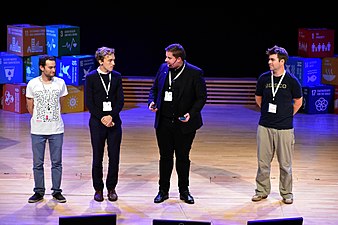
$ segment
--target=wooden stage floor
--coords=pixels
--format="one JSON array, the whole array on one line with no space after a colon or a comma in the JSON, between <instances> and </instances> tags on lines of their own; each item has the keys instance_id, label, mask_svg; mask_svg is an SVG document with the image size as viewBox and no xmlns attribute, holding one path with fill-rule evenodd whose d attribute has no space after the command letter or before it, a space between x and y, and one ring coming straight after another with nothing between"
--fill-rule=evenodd
<instances>
[{"instance_id":1,"label":"wooden stage floor","mask_svg":"<svg viewBox=\"0 0 338 225\"><path fill-rule=\"evenodd\" d=\"M190 190L195 199L195 204L189 205L181 201L178 196L176 171L173 172L169 201L154 205L153 200L158 190L158 152L153 125L154 115L147 110L146 103L127 104L121 115L123 122L123 138L121 148L120 176L117 191L120 199L116 202L105 201L100 203L94 201L91 179L91 149L88 126L89 112L63 114L65 130L63 157L63 172L62 189L68 203L61 204L53 201L51 195L50 165L48 151L46 155L45 171L47 192L44 201L37 203L27 203L28 198L33 194L32 159L29 129L30 114L18 114L0 110L0 225L57 225L60 216L72 216L110 214L117 214L117 225L151 225L153 219L169 219L201 221L209 221L213 225L244 225L250 220L296 217L304 217L304 225L338 225L338 114L296 114L295 121L296 147L294 157L294 203L290 205L282 204L278 191L278 164L274 158L271 175L272 192L266 200L254 203L250 200L255 190L256 158L256 130L259 114L256 106L232 105L206 105L203 111L204 125L198 132L191 153L191 169ZM105 171L107 161L105 156Z\"/></svg>"}]
</instances>

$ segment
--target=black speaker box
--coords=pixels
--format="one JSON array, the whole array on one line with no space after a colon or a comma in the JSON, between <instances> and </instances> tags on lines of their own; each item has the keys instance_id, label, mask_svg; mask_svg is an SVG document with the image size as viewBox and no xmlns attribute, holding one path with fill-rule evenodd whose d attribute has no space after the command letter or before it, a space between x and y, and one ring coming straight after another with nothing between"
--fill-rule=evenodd
<instances>
[{"instance_id":1,"label":"black speaker box","mask_svg":"<svg viewBox=\"0 0 338 225\"><path fill-rule=\"evenodd\" d=\"M257 220L253 220L247 221L247 225L302 225L303 223L303 218L301 217L294 217L292 218L285 218L273 219Z\"/></svg>"},{"instance_id":2,"label":"black speaker box","mask_svg":"<svg viewBox=\"0 0 338 225\"><path fill-rule=\"evenodd\" d=\"M153 219L153 225L211 225L211 222L195 221L178 220L169 220L157 219Z\"/></svg>"},{"instance_id":3,"label":"black speaker box","mask_svg":"<svg viewBox=\"0 0 338 225\"><path fill-rule=\"evenodd\" d=\"M71 216L67 216L59 217L59 225L116 225L116 215L114 214L97 214L95 215L91 215Z\"/></svg>"}]
</instances>

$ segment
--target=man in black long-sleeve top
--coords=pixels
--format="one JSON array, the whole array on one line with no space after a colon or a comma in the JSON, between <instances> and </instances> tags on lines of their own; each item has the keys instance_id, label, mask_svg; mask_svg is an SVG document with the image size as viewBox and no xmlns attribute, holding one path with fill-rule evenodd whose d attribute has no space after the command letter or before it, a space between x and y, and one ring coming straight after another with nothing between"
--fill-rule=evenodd
<instances>
[{"instance_id":1,"label":"man in black long-sleeve top","mask_svg":"<svg viewBox=\"0 0 338 225\"><path fill-rule=\"evenodd\" d=\"M120 154L120 148L122 137L122 122L119 114L123 108L124 104L124 98L121 74L118 72L113 70L115 63L115 49L104 47L96 49L95 57L99 64L99 67L86 75L85 88L85 95L86 105L90 113L89 125L93 155L92 162L92 176L93 186L95 190L94 199L95 200L100 202L104 200L103 195L104 184L103 179L103 161L105 144L107 143L108 157L108 171L106 180L106 184L108 200L112 201L116 201L118 197L115 189L118 182L118 178Z\"/></svg>"},{"instance_id":2,"label":"man in black long-sleeve top","mask_svg":"<svg viewBox=\"0 0 338 225\"><path fill-rule=\"evenodd\" d=\"M150 91L148 102L149 110L156 113L154 126L156 131L156 136L160 154L159 167L159 191L153 202L158 204L169 198L170 179L174 164L173 157L176 156L176 169L178 177L178 186L180 195L180 199L189 204L194 204L194 199L190 193L188 188L189 184L190 162L190 150L197 131L203 124L201 111L206 102L207 96L206 85L203 76L203 70L185 61L186 55L184 48L179 44L172 44L165 48L166 54L165 62L160 67Z\"/></svg>"}]
</instances>

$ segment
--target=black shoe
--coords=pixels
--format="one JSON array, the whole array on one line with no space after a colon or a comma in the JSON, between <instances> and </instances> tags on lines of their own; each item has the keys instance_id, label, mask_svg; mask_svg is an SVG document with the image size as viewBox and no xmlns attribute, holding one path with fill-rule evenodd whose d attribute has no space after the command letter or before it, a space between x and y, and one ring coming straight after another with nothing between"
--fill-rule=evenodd
<instances>
[{"instance_id":1,"label":"black shoe","mask_svg":"<svg viewBox=\"0 0 338 225\"><path fill-rule=\"evenodd\" d=\"M117 201L118 197L116 193L115 189L108 191L108 195L106 196L108 196L108 200L111 201Z\"/></svg>"},{"instance_id":2,"label":"black shoe","mask_svg":"<svg viewBox=\"0 0 338 225\"><path fill-rule=\"evenodd\" d=\"M38 193L34 193L34 195L33 195L29 198L28 203L35 203L40 201L43 200L43 195L42 195Z\"/></svg>"},{"instance_id":3,"label":"black shoe","mask_svg":"<svg viewBox=\"0 0 338 225\"><path fill-rule=\"evenodd\" d=\"M168 199L169 197L168 193L163 191L159 191L157 195L154 199L154 203L160 203Z\"/></svg>"},{"instance_id":4,"label":"black shoe","mask_svg":"<svg viewBox=\"0 0 338 225\"><path fill-rule=\"evenodd\" d=\"M190 204L194 204L194 200L193 196L188 192L190 191L185 191L181 193L180 194L180 199L184 201L186 203Z\"/></svg>"},{"instance_id":5,"label":"black shoe","mask_svg":"<svg viewBox=\"0 0 338 225\"><path fill-rule=\"evenodd\" d=\"M104 200L103 195L103 191L99 190L97 191L95 191L94 198L95 201L102 202Z\"/></svg>"},{"instance_id":6,"label":"black shoe","mask_svg":"<svg viewBox=\"0 0 338 225\"><path fill-rule=\"evenodd\" d=\"M65 203L66 202L66 198L59 192L58 192L54 194L53 195L53 199L60 203Z\"/></svg>"}]
</instances>

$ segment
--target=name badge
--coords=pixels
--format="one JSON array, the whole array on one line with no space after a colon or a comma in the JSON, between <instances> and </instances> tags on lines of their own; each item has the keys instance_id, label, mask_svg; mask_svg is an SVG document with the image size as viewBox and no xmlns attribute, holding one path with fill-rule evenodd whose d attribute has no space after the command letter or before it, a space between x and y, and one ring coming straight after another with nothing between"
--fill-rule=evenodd
<instances>
[{"instance_id":1,"label":"name badge","mask_svg":"<svg viewBox=\"0 0 338 225\"><path fill-rule=\"evenodd\" d=\"M172 92L170 91L165 91L165 94L164 101L172 101Z\"/></svg>"},{"instance_id":2,"label":"name badge","mask_svg":"<svg viewBox=\"0 0 338 225\"><path fill-rule=\"evenodd\" d=\"M275 104L269 103L269 105L268 112L272 113L276 113L277 109L277 105Z\"/></svg>"},{"instance_id":3,"label":"name badge","mask_svg":"<svg viewBox=\"0 0 338 225\"><path fill-rule=\"evenodd\" d=\"M112 109L111 102L109 101L105 102L103 102L103 111L112 111Z\"/></svg>"}]
</instances>

